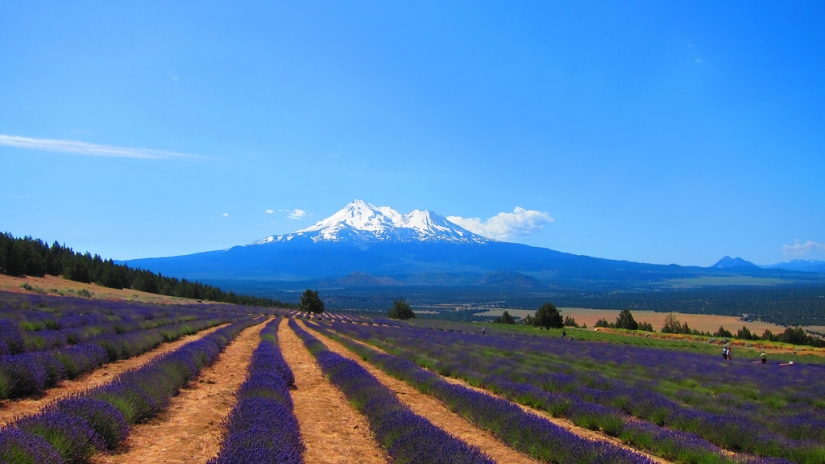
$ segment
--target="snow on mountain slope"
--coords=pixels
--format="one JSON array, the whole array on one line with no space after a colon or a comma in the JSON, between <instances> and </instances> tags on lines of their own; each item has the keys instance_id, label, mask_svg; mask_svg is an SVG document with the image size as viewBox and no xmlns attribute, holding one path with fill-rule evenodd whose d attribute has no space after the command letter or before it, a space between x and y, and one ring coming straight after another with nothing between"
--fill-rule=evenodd
<instances>
[{"instance_id":1,"label":"snow on mountain slope","mask_svg":"<svg viewBox=\"0 0 825 464\"><path fill-rule=\"evenodd\" d=\"M253 245L288 241L296 239L309 239L314 242L325 241L339 242L346 241L389 241L412 242L419 241L465 243L487 243L493 240L477 235L449 221L444 217L430 211L416 209L408 214L402 214L389 207L377 207L361 200L354 200L341 210L310 227L285 235L272 236L253 242Z\"/></svg>"}]
</instances>

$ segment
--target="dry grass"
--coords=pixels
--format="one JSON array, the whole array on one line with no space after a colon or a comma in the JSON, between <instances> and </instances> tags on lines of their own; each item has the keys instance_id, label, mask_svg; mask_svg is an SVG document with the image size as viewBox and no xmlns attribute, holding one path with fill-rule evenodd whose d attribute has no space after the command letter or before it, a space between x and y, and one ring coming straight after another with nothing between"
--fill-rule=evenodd
<instances>
[{"instance_id":1,"label":"dry grass","mask_svg":"<svg viewBox=\"0 0 825 464\"><path fill-rule=\"evenodd\" d=\"M99 299L105 299L126 300L160 304L192 304L197 300L154 294L128 289L114 289L93 284L88 284L76 282L53 276L37 277L13 277L5 275L0 275L0 291L31 294L35 292L24 289L22 285L27 284L33 288L38 289L46 294L54 296L78 296L79 290L85 290L92 293L92 298Z\"/></svg>"},{"instance_id":2,"label":"dry grass","mask_svg":"<svg viewBox=\"0 0 825 464\"><path fill-rule=\"evenodd\" d=\"M745 326L753 333L760 335L767 329L774 333L783 332L785 328L774 324L763 322L744 322L733 316L688 314L675 312L674 314L679 321L688 324L690 328L705 332L715 332L721 326L735 334L740 329ZM578 308L560 308L561 314L565 316L571 316L580 324L585 324L592 328L599 319L604 318L613 323L621 311L617 310ZM636 322L649 322L658 332L664 324L664 320L671 313L659 313L651 311L634 311L632 313ZM507 309L511 315L522 317L535 314L535 310ZM500 316L504 310L492 310L474 315L495 316Z\"/></svg>"}]
</instances>

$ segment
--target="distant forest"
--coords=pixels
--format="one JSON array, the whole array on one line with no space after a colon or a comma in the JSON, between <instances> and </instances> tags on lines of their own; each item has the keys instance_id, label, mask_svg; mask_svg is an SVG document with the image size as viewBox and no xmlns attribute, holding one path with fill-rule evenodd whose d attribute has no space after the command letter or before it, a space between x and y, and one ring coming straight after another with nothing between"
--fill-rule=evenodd
<instances>
[{"instance_id":1,"label":"distant forest","mask_svg":"<svg viewBox=\"0 0 825 464\"><path fill-rule=\"evenodd\" d=\"M105 261L97 254L75 252L70 248L55 241L51 246L41 240L30 237L16 238L8 232L0 235L0 273L12 276L23 276L42 277L46 275L59 276L76 282L93 283L110 288L121 289L126 288L151 293L178 297L252 306L283 307L293 308L297 305L270 298L239 295L232 292L225 292L217 287L204 284L200 282L167 277L144 270L130 268L126 265L116 264L110 259Z\"/></svg>"},{"instance_id":2,"label":"distant forest","mask_svg":"<svg viewBox=\"0 0 825 464\"><path fill-rule=\"evenodd\" d=\"M369 287L320 290L321 297L328 307L386 311L392 304L393 298L403 295L412 306L417 307L449 303L458 306L465 304L504 308L535 309L549 301L560 307L575 307L640 311L673 312L738 316L746 314L751 318L786 326L825 326L825 286L784 285L773 287L711 287L684 289L629 291L585 291L580 288L557 288L550 291L533 291L496 287ZM226 281L224 287L262 296L288 298L289 292L275 290L270 282L265 289L246 283Z\"/></svg>"},{"instance_id":3,"label":"distant forest","mask_svg":"<svg viewBox=\"0 0 825 464\"><path fill-rule=\"evenodd\" d=\"M825 289L821 286L782 286L773 287L695 288L696 289L641 292L627 292L584 294L570 294L558 297L553 300L558 306L641 310L664 312L676 311L693 314L711 314L737 316L745 314L752 318L785 326L810 325L825 325Z\"/></svg>"}]
</instances>

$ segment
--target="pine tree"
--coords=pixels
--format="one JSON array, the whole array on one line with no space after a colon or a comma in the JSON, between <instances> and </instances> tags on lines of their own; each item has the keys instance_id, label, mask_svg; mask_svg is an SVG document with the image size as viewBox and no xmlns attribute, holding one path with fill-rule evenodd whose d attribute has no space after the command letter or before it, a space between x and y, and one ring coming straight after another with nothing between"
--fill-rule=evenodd
<instances>
[{"instance_id":1,"label":"pine tree","mask_svg":"<svg viewBox=\"0 0 825 464\"><path fill-rule=\"evenodd\" d=\"M560 328L564 327L563 319L558 309L553 304L548 302L543 305L537 310L535 318L535 325L548 329L551 328Z\"/></svg>"},{"instance_id":2,"label":"pine tree","mask_svg":"<svg viewBox=\"0 0 825 464\"><path fill-rule=\"evenodd\" d=\"M312 313L324 313L324 303L320 298L317 290L306 289L301 297L300 305L299 310Z\"/></svg>"},{"instance_id":3,"label":"pine tree","mask_svg":"<svg viewBox=\"0 0 825 464\"><path fill-rule=\"evenodd\" d=\"M633 317L632 313L627 309L622 310L616 321L616 327L619 328L633 330L637 330L639 326Z\"/></svg>"},{"instance_id":4,"label":"pine tree","mask_svg":"<svg viewBox=\"0 0 825 464\"><path fill-rule=\"evenodd\" d=\"M393 308L388 310L388 317L396 319L400 319L404 320L414 318L416 317L410 306L403 297L394 299L393 304Z\"/></svg>"}]
</instances>

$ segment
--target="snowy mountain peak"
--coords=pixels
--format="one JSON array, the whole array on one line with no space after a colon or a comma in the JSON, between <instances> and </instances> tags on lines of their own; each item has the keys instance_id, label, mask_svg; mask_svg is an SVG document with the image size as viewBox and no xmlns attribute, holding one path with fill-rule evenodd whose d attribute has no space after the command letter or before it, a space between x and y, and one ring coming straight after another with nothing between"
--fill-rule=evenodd
<instances>
[{"instance_id":1,"label":"snowy mountain peak","mask_svg":"<svg viewBox=\"0 0 825 464\"><path fill-rule=\"evenodd\" d=\"M419 241L465 243L487 243L491 240L472 233L437 214L426 210L415 210L407 214L402 214L390 207L377 207L364 201L356 199L334 214L307 228L285 235L271 236L252 243L259 244L290 241L296 239L309 239L314 242L325 241L340 242L349 241L371 242L384 241L414 242Z\"/></svg>"}]
</instances>

